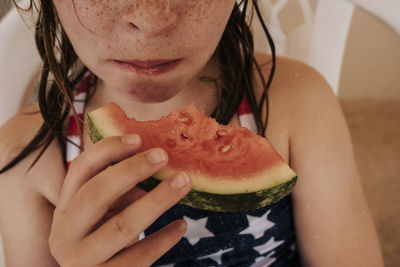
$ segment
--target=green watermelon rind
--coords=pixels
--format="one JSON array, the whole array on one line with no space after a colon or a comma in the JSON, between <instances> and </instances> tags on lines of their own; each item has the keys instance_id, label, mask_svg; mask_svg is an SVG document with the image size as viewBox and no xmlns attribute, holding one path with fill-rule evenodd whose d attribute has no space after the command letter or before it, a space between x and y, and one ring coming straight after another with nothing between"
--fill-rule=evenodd
<instances>
[{"instance_id":1,"label":"green watermelon rind","mask_svg":"<svg viewBox=\"0 0 400 267\"><path fill-rule=\"evenodd\" d=\"M235 212L252 210L264 207L273 204L286 196L292 192L297 180L297 176L294 177L283 183L258 191L249 193L227 194L216 194L194 190L191 190L179 203L195 208L200 209L218 212ZM151 177L138 184L138 187L147 192L150 191L158 185L161 181L154 177Z\"/></svg>"},{"instance_id":2,"label":"green watermelon rind","mask_svg":"<svg viewBox=\"0 0 400 267\"><path fill-rule=\"evenodd\" d=\"M89 131L88 131L90 138L93 143L95 143L103 139L104 138L103 134L99 131L97 126L95 124L92 117L88 114L87 117L87 122Z\"/></svg>"}]
</instances>

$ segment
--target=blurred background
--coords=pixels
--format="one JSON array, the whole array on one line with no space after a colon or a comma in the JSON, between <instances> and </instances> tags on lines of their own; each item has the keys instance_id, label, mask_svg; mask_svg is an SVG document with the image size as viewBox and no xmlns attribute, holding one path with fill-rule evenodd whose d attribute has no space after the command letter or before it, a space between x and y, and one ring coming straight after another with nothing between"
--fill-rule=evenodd
<instances>
[{"instance_id":1,"label":"blurred background","mask_svg":"<svg viewBox=\"0 0 400 267\"><path fill-rule=\"evenodd\" d=\"M339 97L351 131L357 161L367 198L378 229L386 266L391 267L400 266L400 139L400 36L395 34L386 24L361 9L356 9L354 13L344 57L339 89ZM400 10L393 11L400 15Z\"/></svg>"},{"instance_id":2,"label":"blurred background","mask_svg":"<svg viewBox=\"0 0 400 267\"><path fill-rule=\"evenodd\" d=\"M360 171L363 184L367 197L378 231L385 260L385 265L389 267L400 267L400 180L399 176L400 170L400 37L396 32L380 19L361 8L356 7L353 14L344 53L338 88L338 98L341 104L350 129L354 145L356 157ZM297 20L301 19L295 11L300 2L292 1L281 12L283 19L286 23L282 23L284 31L289 31L299 23ZM0 20L12 5L12 0L0 0ZM317 0L311 1L313 9L315 7ZM399 15L400 10L392 10ZM1 34L0 43L3 42Z\"/></svg>"}]
</instances>

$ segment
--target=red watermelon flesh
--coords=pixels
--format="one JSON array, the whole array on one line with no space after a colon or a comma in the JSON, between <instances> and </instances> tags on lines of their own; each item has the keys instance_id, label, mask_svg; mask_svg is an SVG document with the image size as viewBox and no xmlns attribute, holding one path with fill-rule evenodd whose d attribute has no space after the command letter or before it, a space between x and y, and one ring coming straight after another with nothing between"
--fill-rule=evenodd
<instances>
[{"instance_id":1,"label":"red watermelon flesh","mask_svg":"<svg viewBox=\"0 0 400 267\"><path fill-rule=\"evenodd\" d=\"M174 111L159 120L142 122L128 118L123 110L117 104L111 103L88 114L88 121L91 138L94 142L106 137L134 133L139 134L142 138L141 151L156 147L160 147L167 151L169 157L168 166L153 177L143 187L148 190L155 186L157 182L166 178L177 171L184 171L192 177L193 191L181 202L197 208L220 211L229 211L246 210L261 207L276 201L289 193L293 188L296 181L296 175L289 167L266 139L252 132L246 128L221 125L211 118L206 116L192 104L185 109Z\"/></svg>"}]
</instances>

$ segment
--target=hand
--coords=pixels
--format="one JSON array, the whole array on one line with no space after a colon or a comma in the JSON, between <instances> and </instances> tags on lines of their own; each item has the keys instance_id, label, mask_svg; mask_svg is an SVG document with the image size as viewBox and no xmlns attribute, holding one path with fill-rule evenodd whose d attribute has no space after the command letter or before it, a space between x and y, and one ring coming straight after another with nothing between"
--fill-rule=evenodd
<instances>
[{"instance_id":1,"label":"hand","mask_svg":"<svg viewBox=\"0 0 400 267\"><path fill-rule=\"evenodd\" d=\"M154 189L130 204L123 210L100 225L110 207L122 196L131 190L139 182L147 178L167 165L167 153L158 147L141 153L137 153L140 146L140 139L136 134L127 136L106 138L97 143L78 156L71 164L64 183L58 204L55 210L49 240L50 251L61 266L149 266L176 244L182 237L186 229L186 223L182 220L175 221L157 232L139 241L138 236L163 213L187 194L191 187L190 179L183 173L176 174L162 182Z\"/></svg>"}]
</instances>

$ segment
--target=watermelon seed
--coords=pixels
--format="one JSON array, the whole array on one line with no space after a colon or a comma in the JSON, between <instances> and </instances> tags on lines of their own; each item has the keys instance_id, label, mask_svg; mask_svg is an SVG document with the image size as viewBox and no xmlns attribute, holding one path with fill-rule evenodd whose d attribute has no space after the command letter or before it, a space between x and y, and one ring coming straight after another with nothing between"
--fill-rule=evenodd
<instances>
[{"instance_id":1,"label":"watermelon seed","mask_svg":"<svg viewBox=\"0 0 400 267\"><path fill-rule=\"evenodd\" d=\"M216 135L220 137L225 136L228 134L225 130L219 130L215 133L218 134Z\"/></svg>"},{"instance_id":2,"label":"watermelon seed","mask_svg":"<svg viewBox=\"0 0 400 267\"><path fill-rule=\"evenodd\" d=\"M177 120L180 122L186 122L190 119L186 117L185 117L181 117Z\"/></svg>"},{"instance_id":3,"label":"watermelon seed","mask_svg":"<svg viewBox=\"0 0 400 267\"><path fill-rule=\"evenodd\" d=\"M220 150L224 153L228 151L229 151L232 146L233 145L227 145L223 147L220 147Z\"/></svg>"},{"instance_id":4,"label":"watermelon seed","mask_svg":"<svg viewBox=\"0 0 400 267\"><path fill-rule=\"evenodd\" d=\"M178 122L183 123L189 125L193 124L192 123L192 117L187 113L181 113L179 118L178 119L177 118Z\"/></svg>"}]
</instances>

